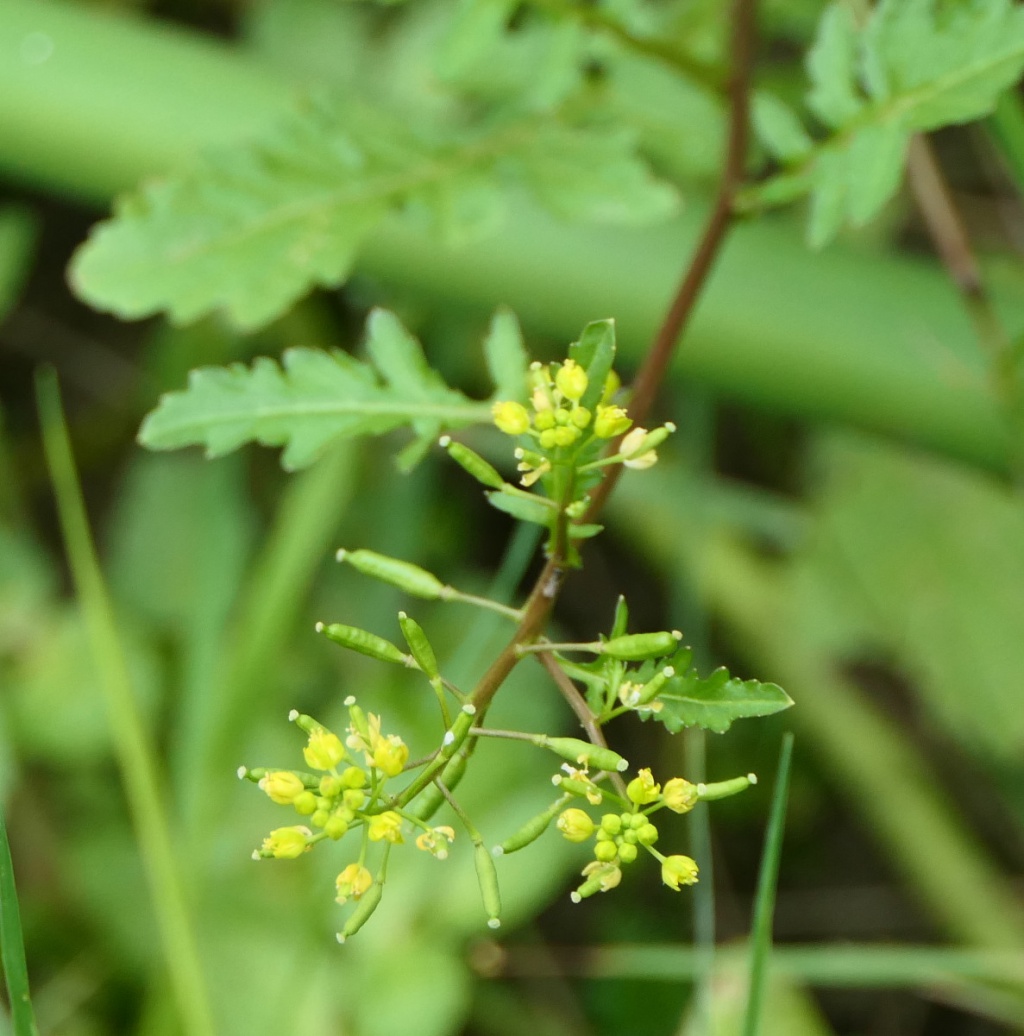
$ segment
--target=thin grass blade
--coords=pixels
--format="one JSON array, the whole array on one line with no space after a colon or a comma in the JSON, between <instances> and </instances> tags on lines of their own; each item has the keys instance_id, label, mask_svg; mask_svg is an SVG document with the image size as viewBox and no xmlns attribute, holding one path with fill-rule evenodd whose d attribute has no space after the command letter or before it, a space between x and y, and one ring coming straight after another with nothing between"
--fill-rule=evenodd
<instances>
[{"instance_id":1,"label":"thin grass blade","mask_svg":"<svg viewBox=\"0 0 1024 1036\"><path fill-rule=\"evenodd\" d=\"M14 1036L37 1036L38 1032L30 999L27 965L13 867L4 819L0 812L0 956L9 997L12 1024Z\"/></svg>"}]
</instances>

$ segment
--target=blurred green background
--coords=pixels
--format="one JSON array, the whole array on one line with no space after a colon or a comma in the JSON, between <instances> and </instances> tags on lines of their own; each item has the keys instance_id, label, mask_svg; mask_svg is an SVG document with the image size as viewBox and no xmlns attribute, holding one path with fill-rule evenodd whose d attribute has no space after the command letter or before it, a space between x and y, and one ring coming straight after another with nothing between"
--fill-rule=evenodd
<instances>
[{"instance_id":1,"label":"blurred green background","mask_svg":"<svg viewBox=\"0 0 1024 1036\"><path fill-rule=\"evenodd\" d=\"M770 720L743 720L725 735L667 737L648 726L613 729L627 755L655 759L661 771L722 778L753 769L763 783L713 809L709 857L700 813L674 836L698 856L706 881L679 896L640 876L580 907L567 900L581 859L553 835L501 865L507 917L498 941L484 929L470 859L397 859L379 919L342 950L331 889L338 859L320 851L293 865L253 864L248 854L279 817L273 805L233 778L238 765L289 764L297 745L284 716L294 706L331 724L349 692L394 716L413 745L433 714L421 688L312 636L314 620L352 622L391 636L403 596L332 563L334 548L362 546L414 560L468 591L485 592L509 550L513 529L451 465L431 456L409 477L394 470L400 436L340 446L304 474L284 476L270 452L252 449L209 463L195 451L147 455L133 441L142 416L193 367L279 353L294 344L357 349L364 315L375 304L398 311L451 384L486 393L478 342L497 304L515 309L535 355L555 359L587 319L616 316L628 376L656 326L707 208L723 132L721 108L638 74L635 96L654 113L647 149L660 170L686 186L687 208L674 222L635 231L564 226L520 200L501 235L444 250L414 223L393 219L372 239L344 288L316 293L268 328L243 337L213 318L179 329L157 319L125 324L76 302L65 283L66 262L117 193L188 160L206 145L243 140L276 120L308 87L358 91L376 62L417 80L441 2L378 10L326 0L114 0L58 4L0 0L0 793L12 843L40 1032L57 1036L179 1033L83 616L74 598L39 440L31 382L42 363L58 369L86 495L137 697L159 756L177 858L185 875L218 1033L378 1036L684 1034L736 1032L744 995L742 956L781 732L796 730L797 749L776 915L776 952L766 1034L976 1035L1024 1029L1024 504L1007 480L1008 435L968 319L904 194L869 228L818 254L803 246L799 212L746 223L733 232L658 406L681 430L651 474L626 478L558 609L561 633L587 639L608 626L617 593L627 593L636 629L680 626L704 662L782 684L798 704ZM1020 195L983 126L943 132L935 142L1011 333L1023 318ZM464 796L494 842L550 801L550 784L530 748L483 744ZM450 607L414 603L453 679L471 682L502 643L500 627ZM765 3L759 74L783 92L793 87L821 5L811 0ZM497 700L495 723L573 733L573 721L539 669L523 664ZM713 914L722 951L700 997L693 995L707 957L690 948Z\"/></svg>"}]
</instances>

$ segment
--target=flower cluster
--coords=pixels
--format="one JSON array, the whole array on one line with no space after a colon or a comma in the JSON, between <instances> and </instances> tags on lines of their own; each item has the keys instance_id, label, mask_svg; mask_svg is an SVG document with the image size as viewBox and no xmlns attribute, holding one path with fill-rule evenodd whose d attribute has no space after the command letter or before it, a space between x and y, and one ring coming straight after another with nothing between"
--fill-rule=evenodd
<instances>
[{"instance_id":1,"label":"flower cluster","mask_svg":"<svg viewBox=\"0 0 1024 1036\"><path fill-rule=\"evenodd\" d=\"M665 807L676 813L685 813L692 809L700 798L699 786L678 777L668 780L663 787L654 780L651 770L644 768L626 786L626 799L606 790L596 796L589 794L590 778L576 773L568 779L560 777L555 781L562 790L585 797L591 805L599 805L606 796L623 806L622 812L608 811L595 820L588 811L578 807L565 808L558 816L555 826L568 841L580 843L593 840L593 860L584 867L582 874L585 880L571 895L576 903L597 892L607 891L620 884L623 866L634 862L642 849L660 861L663 883L677 892L681 885L694 884L698 878L697 864L690 857L681 855L663 856L655 847L660 833L650 815Z\"/></svg>"},{"instance_id":2,"label":"flower cluster","mask_svg":"<svg viewBox=\"0 0 1024 1036\"><path fill-rule=\"evenodd\" d=\"M494 422L499 430L512 437L529 436L535 449L519 448L516 452L522 485L529 487L549 473L554 465L567 460L580 461L580 450L588 446L602 447L607 441L624 435L617 454L595 464L619 462L630 468L648 468L657 462L656 448L676 427L669 423L651 432L634 425L625 409L611 402L621 384L613 371L607 372L599 397L590 405L584 405L590 384L587 372L571 357L559 364L544 365L536 362L530 366L531 393L530 408L516 401L496 401L492 410ZM581 470L592 466L584 461Z\"/></svg>"}]
</instances>

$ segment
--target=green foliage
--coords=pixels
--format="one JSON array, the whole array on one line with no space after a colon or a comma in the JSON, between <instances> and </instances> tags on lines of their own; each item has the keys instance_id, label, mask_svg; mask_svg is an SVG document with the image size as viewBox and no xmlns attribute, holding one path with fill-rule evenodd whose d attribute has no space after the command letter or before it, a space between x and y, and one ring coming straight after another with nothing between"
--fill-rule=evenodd
<instances>
[{"instance_id":1,"label":"green foliage","mask_svg":"<svg viewBox=\"0 0 1024 1036\"><path fill-rule=\"evenodd\" d=\"M898 188L911 135L976 119L993 110L1001 92L1016 83L1024 66L1024 10L1010 0L970 0L964 3L941 3L936 0L882 0L861 25L851 5L835 2L825 11L807 65L812 85L806 103L829 134L814 146L794 115L775 98L763 98L755 109L757 130L764 145L785 168L781 174L749 192L747 203L777 204L807 193L812 198L808 238L814 248L827 244L844 225L862 226L871 219Z\"/></svg>"},{"instance_id":2,"label":"green foliage","mask_svg":"<svg viewBox=\"0 0 1024 1036\"><path fill-rule=\"evenodd\" d=\"M350 103L315 105L250 144L213 153L192 169L156 182L119 201L113 220L99 226L72 263L71 281L83 299L123 317L142 317L162 310L181 323L220 309L240 328L255 328L275 318L314 286L334 286L346 280L363 240L391 211L432 225L443 242L459 242L493 229L502 217L506 184L524 186L555 215L571 220L637 223L663 218L677 207L675 189L653 177L638 155L628 129L578 126L556 115L510 116L465 130L422 127L390 115L384 107Z\"/></svg>"},{"instance_id":3,"label":"green foliage","mask_svg":"<svg viewBox=\"0 0 1024 1036\"><path fill-rule=\"evenodd\" d=\"M736 719L768 716L790 707L794 702L777 684L734 678L725 667L719 667L703 679L689 660L689 653L685 652L672 660L678 674L669 680L657 699L663 708L648 715L664 724L670 732L676 733L687 727L698 727L717 733L726 732Z\"/></svg>"},{"instance_id":4,"label":"green foliage","mask_svg":"<svg viewBox=\"0 0 1024 1036\"><path fill-rule=\"evenodd\" d=\"M393 314L379 309L369 317L365 349L371 362L362 362L342 352L295 348L286 351L281 366L269 358L258 358L249 369L239 363L226 368L203 368L192 372L187 390L165 395L156 410L147 417L140 432L140 442L153 449L170 449L202 443L210 457L222 456L249 441L285 447L281 462L287 471L309 466L330 443L340 438L382 433L408 424L416 437L402 455L405 466L413 465L442 430L488 420L490 410L448 387L426 362L420 346ZM506 329L507 344L502 346L501 377L510 377L515 357L514 336Z\"/></svg>"}]
</instances>

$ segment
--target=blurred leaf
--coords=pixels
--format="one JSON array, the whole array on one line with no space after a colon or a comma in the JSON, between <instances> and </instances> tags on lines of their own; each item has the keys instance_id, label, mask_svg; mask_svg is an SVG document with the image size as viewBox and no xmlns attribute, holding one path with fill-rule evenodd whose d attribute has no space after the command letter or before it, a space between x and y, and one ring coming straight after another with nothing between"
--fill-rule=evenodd
<instances>
[{"instance_id":1,"label":"blurred leaf","mask_svg":"<svg viewBox=\"0 0 1024 1036\"><path fill-rule=\"evenodd\" d=\"M36 235L36 222L28 211L19 207L7 206L0 209L0 322L16 303L28 271L34 250Z\"/></svg>"},{"instance_id":2,"label":"blurred leaf","mask_svg":"<svg viewBox=\"0 0 1024 1036\"><path fill-rule=\"evenodd\" d=\"M484 493L490 504L498 510L508 514L521 521L529 522L550 528L557 513L550 507L544 505L539 499L535 501L523 497L511 495L500 491L493 491Z\"/></svg>"},{"instance_id":3,"label":"blurred leaf","mask_svg":"<svg viewBox=\"0 0 1024 1036\"><path fill-rule=\"evenodd\" d=\"M521 329L514 313L502 306L493 317L483 345L488 370L496 388L495 395L497 399L525 402L527 397L527 372L529 360L523 341Z\"/></svg>"},{"instance_id":4,"label":"blurred leaf","mask_svg":"<svg viewBox=\"0 0 1024 1036\"><path fill-rule=\"evenodd\" d=\"M784 102L770 93L759 91L753 97L751 115L754 129L759 140L775 158L785 163L797 161L807 155L813 147L813 142L797 116Z\"/></svg>"},{"instance_id":5,"label":"blurred leaf","mask_svg":"<svg viewBox=\"0 0 1024 1036\"><path fill-rule=\"evenodd\" d=\"M392 314L376 309L368 321L367 349L377 368L343 353L297 348L286 350L281 367L269 358L259 357L249 369L238 363L226 368L203 368L192 372L187 390L163 396L158 408L147 417L138 436L143 445L156 449L170 449L202 443L209 458L223 455L250 441L285 447L281 462L286 471L307 467L336 439L384 432L410 423L420 442L431 442L442 427L458 427L491 419L489 409L446 387L426 363L419 346Z\"/></svg>"},{"instance_id":6,"label":"blurred leaf","mask_svg":"<svg viewBox=\"0 0 1024 1036\"><path fill-rule=\"evenodd\" d=\"M498 182L507 176L528 186L549 209L564 218L633 223L669 216L678 202L673 188L655 179L638 157L629 133L575 128L552 116L523 118L452 138L390 116L384 109L352 104L312 107L253 144L212 154L194 169L150 185L118 202L114 218L98 226L74 258L69 276L77 292L92 304L130 319L166 310L175 321L190 321L214 309L223 309L237 326L251 329L273 319L314 286L333 286L345 280L366 235L395 207L423 216L451 243L493 228L503 204Z\"/></svg>"},{"instance_id":7,"label":"blurred leaf","mask_svg":"<svg viewBox=\"0 0 1024 1036\"><path fill-rule=\"evenodd\" d=\"M860 227L873 217L899 186L910 135L979 118L992 110L1001 92L1017 82L1024 67L1024 10L1010 0L989 0L960 4L940 3L936 0L882 0L860 26L853 6L836 1L824 13L815 44L807 58L811 84L807 103L831 134L809 154L805 147L775 149L776 156L793 165L801 176L783 175L789 197L797 184L812 195L808 241L817 248L830 241L845 223ZM763 201L779 193L774 180L749 192ZM780 144L779 108L774 111L774 133L775 144ZM790 144L798 142L791 124L786 135ZM766 128L761 110L761 130Z\"/></svg>"}]
</instances>

